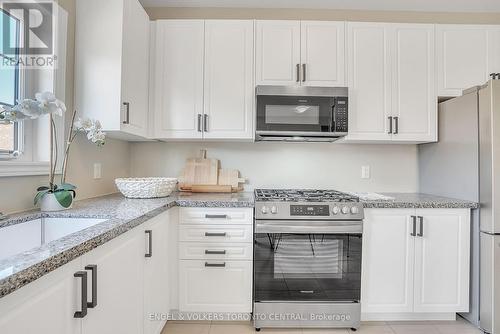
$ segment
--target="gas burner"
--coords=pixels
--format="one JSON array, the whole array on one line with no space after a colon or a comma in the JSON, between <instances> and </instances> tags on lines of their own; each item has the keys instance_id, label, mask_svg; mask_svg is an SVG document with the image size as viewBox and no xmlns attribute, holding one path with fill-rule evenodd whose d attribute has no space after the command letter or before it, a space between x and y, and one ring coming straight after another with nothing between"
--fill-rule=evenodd
<instances>
[{"instance_id":1,"label":"gas burner","mask_svg":"<svg viewBox=\"0 0 500 334\"><path fill-rule=\"evenodd\" d=\"M351 195L333 190L324 190L302 189L255 189L255 197L257 201L274 201L297 202L359 202L359 198Z\"/></svg>"}]
</instances>

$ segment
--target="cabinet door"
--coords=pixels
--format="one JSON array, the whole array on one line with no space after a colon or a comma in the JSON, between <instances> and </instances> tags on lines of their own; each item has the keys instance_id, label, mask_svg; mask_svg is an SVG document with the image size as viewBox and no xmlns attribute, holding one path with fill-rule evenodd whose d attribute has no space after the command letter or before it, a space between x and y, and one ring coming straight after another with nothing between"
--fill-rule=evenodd
<instances>
[{"instance_id":1,"label":"cabinet door","mask_svg":"<svg viewBox=\"0 0 500 334\"><path fill-rule=\"evenodd\" d=\"M363 313L406 312L413 312L414 237L411 236L413 225L410 216L414 214L414 209L366 209L365 214L363 237L361 305Z\"/></svg>"},{"instance_id":2,"label":"cabinet door","mask_svg":"<svg viewBox=\"0 0 500 334\"><path fill-rule=\"evenodd\" d=\"M144 334L160 333L165 323L160 317L168 313L169 309L169 291L168 270L169 266L168 259L168 246L169 242L168 238L169 226L169 213L168 211L154 218L144 226L145 235L146 247L145 254L152 255L144 258Z\"/></svg>"},{"instance_id":3,"label":"cabinet door","mask_svg":"<svg viewBox=\"0 0 500 334\"><path fill-rule=\"evenodd\" d=\"M156 27L157 31L155 75L155 138L174 138L183 139L202 138L201 125L199 121L203 113L203 73L204 41L204 20L159 20Z\"/></svg>"},{"instance_id":4,"label":"cabinet door","mask_svg":"<svg viewBox=\"0 0 500 334\"><path fill-rule=\"evenodd\" d=\"M489 76L488 53L488 26L474 25L436 25L438 89L438 96L461 96L463 90L476 85L481 85L485 83Z\"/></svg>"},{"instance_id":5,"label":"cabinet door","mask_svg":"<svg viewBox=\"0 0 500 334\"><path fill-rule=\"evenodd\" d=\"M302 85L309 86L332 86L334 87L345 86L345 22L317 21L301 21L301 41Z\"/></svg>"},{"instance_id":6,"label":"cabinet door","mask_svg":"<svg viewBox=\"0 0 500 334\"><path fill-rule=\"evenodd\" d=\"M393 95L392 116L397 117L394 122L394 131L393 140L398 141L428 142L437 140L437 98L435 80L435 56L434 25L414 24L395 24L393 28L394 47L390 47L393 52Z\"/></svg>"},{"instance_id":7,"label":"cabinet door","mask_svg":"<svg viewBox=\"0 0 500 334\"><path fill-rule=\"evenodd\" d=\"M181 312L218 312L249 313L252 309L252 261L181 260L179 263L179 307Z\"/></svg>"},{"instance_id":8,"label":"cabinet door","mask_svg":"<svg viewBox=\"0 0 500 334\"><path fill-rule=\"evenodd\" d=\"M143 279L145 238L142 229L135 229L97 248L83 256L82 265L97 265L97 305L94 309L90 309L88 315L82 320L82 333L87 334L100 333L104 334L121 333L139 334L143 332ZM89 292L93 281L89 278Z\"/></svg>"},{"instance_id":9,"label":"cabinet door","mask_svg":"<svg viewBox=\"0 0 500 334\"><path fill-rule=\"evenodd\" d=\"M389 116L391 116L391 64L389 48L389 25L381 23L347 23L347 37L349 104L349 133L346 139L352 141L375 140L391 140L391 135L389 131Z\"/></svg>"},{"instance_id":10,"label":"cabinet door","mask_svg":"<svg viewBox=\"0 0 500 334\"><path fill-rule=\"evenodd\" d=\"M416 232L423 235L415 238L415 289L414 294L415 312L468 312L469 304L469 279L470 237L470 209L417 209L417 216L423 217L422 224L418 220Z\"/></svg>"},{"instance_id":11,"label":"cabinet door","mask_svg":"<svg viewBox=\"0 0 500 334\"><path fill-rule=\"evenodd\" d=\"M489 41L490 59L489 63L490 67L489 70L490 73L500 73L500 26L490 28L488 32L489 36Z\"/></svg>"},{"instance_id":12,"label":"cabinet door","mask_svg":"<svg viewBox=\"0 0 500 334\"><path fill-rule=\"evenodd\" d=\"M39 333L64 334L70 333L75 334L81 333L81 319L74 318L74 313L81 310L81 279L74 277L74 273L83 270L80 259L76 259L60 268L4 297L0 301L0 334Z\"/></svg>"},{"instance_id":13,"label":"cabinet door","mask_svg":"<svg viewBox=\"0 0 500 334\"><path fill-rule=\"evenodd\" d=\"M150 28L149 17L138 0L124 0L123 29L122 36L123 40L122 49L122 75L121 79L122 107L122 123L121 127L122 131L139 136L146 137L147 133L149 101L149 38Z\"/></svg>"},{"instance_id":14,"label":"cabinet door","mask_svg":"<svg viewBox=\"0 0 500 334\"><path fill-rule=\"evenodd\" d=\"M253 57L253 35L253 20L206 20L205 25L205 60L204 93L204 138L211 139L253 139L253 108L254 104Z\"/></svg>"},{"instance_id":15,"label":"cabinet door","mask_svg":"<svg viewBox=\"0 0 500 334\"><path fill-rule=\"evenodd\" d=\"M256 85L300 85L300 75L296 67L300 65L300 21L285 21L264 20L256 22Z\"/></svg>"}]
</instances>

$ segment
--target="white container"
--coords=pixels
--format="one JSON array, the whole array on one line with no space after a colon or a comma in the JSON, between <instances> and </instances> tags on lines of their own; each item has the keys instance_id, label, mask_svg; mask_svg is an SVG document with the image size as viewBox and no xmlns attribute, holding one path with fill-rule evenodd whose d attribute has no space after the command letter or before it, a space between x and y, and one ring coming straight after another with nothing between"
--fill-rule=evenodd
<instances>
[{"instance_id":1,"label":"white container","mask_svg":"<svg viewBox=\"0 0 500 334\"><path fill-rule=\"evenodd\" d=\"M40 207L41 211L48 212L60 211L67 210L71 208L72 208L73 202L67 207L62 206L57 200L54 194L50 193L48 193L43 196L40 201Z\"/></svg>"},{"instance_id":2,"label":"white container","mask_svg":"<svg viewBox=\"0 0 500 334\"><path fill-rule=\"evenodd\" d=\"M156 198L169 196L176 187L177 183L177 178L153 177L148 178L120 178L115 180L115 183L120 192L127 198Z\"/></svg>"}]
</instances>

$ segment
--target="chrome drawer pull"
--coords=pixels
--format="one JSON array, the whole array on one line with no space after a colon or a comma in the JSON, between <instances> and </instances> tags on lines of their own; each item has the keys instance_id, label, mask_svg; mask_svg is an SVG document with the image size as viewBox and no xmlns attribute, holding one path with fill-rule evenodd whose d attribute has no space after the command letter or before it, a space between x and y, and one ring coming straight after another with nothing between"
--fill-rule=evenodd
<instances>
[{"instance_id":1,"label":"chrome drawer pull","mask_svg":"<svg viewBox=\"0 0 500 334\"><path fill-rule=\"evenodd\" d=\"M205 232L205 236L210 237L224 237L228 234L225 232L219 233Z\"/></svg>"},{"instance_id":2,"label":"chrome drawer pull","mask_svg":"<svg viewBox=\"0 0 500 334\"><path fill-rule=\"evenodd\" d=\"M205 250L205 254L218 254L222 255L226 254L226 250Z\"/></svg>"},{"instance_id":3,"label":"chrome drawer pull","mask_svg":"<svg viewBox=\"0 0 500 334\"><path fill-rule=\"evenodd\" d=\"M227 214L222 214L216 215L218 214L213 215L207 214L205 216L206 219L226 219L228 218Z\"/></svg>"},{"instance_id":4,"label":"chrome drawer pull","mask_svg":"<svg viewBox=\"0 0 500 334\"><path fill-rule=\"evenodd\" d=\"M226 265L226 263L225 262L221 263L213 263L205 262L205 267L225 267Z\"/></svg>"}]
</instances>

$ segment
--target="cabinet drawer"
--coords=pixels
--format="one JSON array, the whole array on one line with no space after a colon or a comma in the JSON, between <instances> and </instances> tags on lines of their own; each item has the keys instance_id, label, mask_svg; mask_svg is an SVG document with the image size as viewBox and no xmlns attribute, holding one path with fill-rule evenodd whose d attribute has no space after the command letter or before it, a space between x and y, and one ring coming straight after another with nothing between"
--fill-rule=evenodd
<instances>
[{"instance_id":1,"label":"cabinet drawer","mask_svg":"<svg viewBox=\"0 0 500 334\"><path fill-rule=\"evenodd\" d=\"M181 312L216 312L247 313L251 312L252 307L252 261L238 261L190 260L180 260L179 265L179 308Z\"/></svg>"},{"instance_id":2,"label":"cabinet drawer","mask_svg":"<svg viewBox=\"0 0 500 334\"><path fill-rule=\"evenodd\" d=\"M179 219L180 224L202 224L206 223L213 224L246 224L250 225L253 224L253 208L180 208Z\"/></svg>"},{"instance_id":3,"label":"cabinet drawer","mask_svg":"<svg viewBox=\"0 0 500 334\"><path fill-rule=\"evenodd\" d=\"M186 225L180 226L179 233L179 241L191 241L214 242L252 242L252 225Z\"/></svg>"},{"instance_id":4,"label":"cabinet drawer","mask_svg":"<svg viewBox=\"0 0 500 334\"><path fill-rule=\"evenodd\" d=\"M210 259L233 260L252 260L252 243L245 244L241 243L240 244L218 243L203 243L181 242L179 246L179 258L183 260L199 260Z\"/></svg>"}]
</instances>

